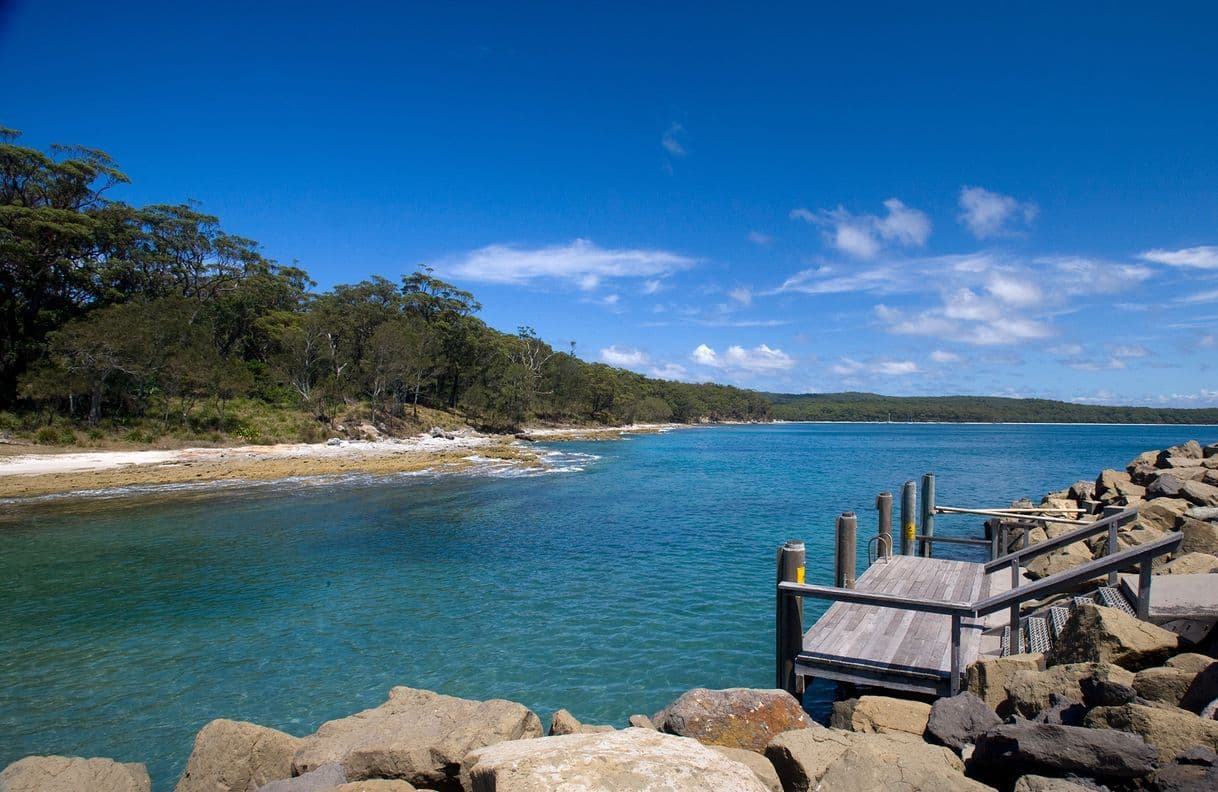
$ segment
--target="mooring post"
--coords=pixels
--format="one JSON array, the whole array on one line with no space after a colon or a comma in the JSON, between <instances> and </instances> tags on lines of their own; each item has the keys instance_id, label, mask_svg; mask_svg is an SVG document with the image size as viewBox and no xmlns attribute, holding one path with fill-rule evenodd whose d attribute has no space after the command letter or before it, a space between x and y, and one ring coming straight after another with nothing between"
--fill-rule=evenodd
<instances>
[{"instance_id":1,"label":"mooring post","mask_svg":"<svg viewBox=\"0 0 1218 792\"><path fill-rule=\"evenodd\" d=\"M921 539L920 555L924 557L931 557L933 553L935 490L935 473L925 473L922 478L921 529L921 533L925 538Z\"/></svg>"},{"instance_id":2,"label":"mooring post","mask_svg":"<svg viewBox=\"0 0 1218 792\"><path fill-rule=\"evenodd\" d=\"M835 586L842 588L853 589L855 585L856 571L856 564L857 518L854 512L844 512L836 522Z\"/></svg>"},{"instance_id":3,"label":"mooring post","mask_svg":"<svg viewBox=\"0 0 1218 792\"><path fill-rule=\"evenodd\" d=\"M877 496L876 505L878 513L877 543L876 558L889 558L892 554L892 510L893 498L891 492L883 492Z\"/></svg>"},{"instance_id":4,"label":"mooring post","mask_svg":"<svg viewBox=\"0 0 1218 792\"><path fill-rule=\"evenodd\" d=\"M901 535L900 554L905 555L912 555L916 529L915 523L916 495L915 482L911 480L904 483L902 489L901 512Z\"/></svg>"},{"instance_id":5,"label":"mooring post","mask_svg":"<svg viewBox=\"0 0 1218 792\"><path fill-rule=\"evenodd\" d=\"M785 594L779 591L776 598L776 687L785 690L798 698L803 697L804 679L795 673L794 664L795 657L803 649L803 602L801 597ZM803 584L805 580L806 551L804 542L790 539L777 552L777 581Z\"/></svg>"}]
</instances>

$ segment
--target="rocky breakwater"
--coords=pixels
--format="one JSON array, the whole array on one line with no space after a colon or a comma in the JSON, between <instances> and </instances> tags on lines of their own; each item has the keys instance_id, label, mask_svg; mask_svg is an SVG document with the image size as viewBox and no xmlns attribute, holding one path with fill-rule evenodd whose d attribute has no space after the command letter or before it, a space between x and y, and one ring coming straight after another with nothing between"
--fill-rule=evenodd
<instances>
[{"instance_id":1,"label":"rocky breakwater","mask_svg":"<svg viewBox=\"0 0 1218 792\"><path fill-rule=\"evenodd\" d=\"M1178 446L1141 453L1121 469L1105 469L1092 481L1081 480L1064 489L1046 494L1037 505L1029 500L1016 501L1011 507L1065 510L1083 520L1096 520L1105 507L1135 508L1139 514L1136 520L1122 527L1118 534L1118 550L1151 542L1174 530L1184 535L1181 547L1173 557L1157 560L1154 573L1171 575L1218 573L1218 443L1204 446L1192 439ZM1106 554L1106 536L1096 536L1033 559L1028 566L1029 577L1038 578L1066 570ZM1061 535L1076 526L1028 519L1030 530L1011 533L1011 548Z\"/></svg>"}]
</instances>

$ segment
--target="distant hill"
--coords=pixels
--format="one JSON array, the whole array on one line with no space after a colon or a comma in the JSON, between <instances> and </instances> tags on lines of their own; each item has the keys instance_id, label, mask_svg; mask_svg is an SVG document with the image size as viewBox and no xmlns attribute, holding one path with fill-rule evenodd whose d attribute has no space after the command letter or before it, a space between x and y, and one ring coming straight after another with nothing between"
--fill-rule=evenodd
<instances>
[{"instance_id":1,"label":"distant hill","mask_svg":"<svg viewBox=\"0 0 1218 792\"><path fill-rule=\"evenodd\" d=\"M1043 399L1025 399L973 396L899 397L860 392L817 394L763 394L772 404L771 417L781 420L831 421L960 422L1124 423L1169 424L1218 424L1218 408L1189 409L1130 406L1087 405Z\"/></svg>"}]
</instances>

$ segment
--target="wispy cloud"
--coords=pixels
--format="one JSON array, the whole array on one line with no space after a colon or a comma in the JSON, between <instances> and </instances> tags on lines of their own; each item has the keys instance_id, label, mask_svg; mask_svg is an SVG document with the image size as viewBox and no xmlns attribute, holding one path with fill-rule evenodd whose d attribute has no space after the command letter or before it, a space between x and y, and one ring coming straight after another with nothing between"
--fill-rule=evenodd
<instances>
[{"instance_id":1,"label":"wispy cloud","mask_svg":"<svg viewBox=\"0 0 1218 792\"><path fill-rule=\"evenodd\" d=\"M1012 227L1017 223L1030 224L1039 212L1037 205L1031 202L1021 202L1012 197L987 190L981 187L966 186L961 189L959 202L962 212L957 218L979 239L1013 235L1015 233Z\"/></svg>"},{"instance_id":2,"label":"wispy cloud","mask_svg":"<svg viewBox=\"0 0 1218 792\"><path fill-rule=\"evenodd\" d=\"M712 368L733 370L754 373L783 371L793 368L796 364L795 359L779 349L763 344L748 350L738 345L730 346L721 354L707 344L701 344L690 354L690 360L699 365Z\"/></svg>"},{"instance_id":3,"label":"wispy cloud","mask_svg":"<svg viewBox=\"0 0 1218 792\"><path fill-rule=\"evenodd\" d=\"M687 381L691 379L689 371L682 365L675 363L669 362L662 365L651 367L647 372L649 376L659 379L681 381Z\"/></svg>"},{"instance_id":4,"label":"wispy cloud","mask_svg":"<svg viewBox=\"0 0 1218 792\"><path fill-rule=\"evenodd\" d=\"M600 360L612 366L627 368L641 367L649 362L649 356L641 350L627 347L619 347L615 344L600 350Z\"/></svg>"},{"instance_id":5,"label":"wispy cloud","mask_svg":"<svg viewBox=\"0 0 1218 792\"><path fill-rule=\"evenodd\" d=\"M1218 246L1197 246L1177 250L1153 249L1142 253L1137 257L1144 261L1178 267L1201 269L1218 269Z\"/></svg>"},{"instance_id":6,"label":"wispy cloud","mask_svg":"<svg viewBox=\"0 0 1218 792\"><path fill-rule=\"evenodd\" d=\"M678 157L683 157L687 155L687 151L680 138L684 136L685 131L683 126L679 123L674 121L664 133L661 137L661 145L670 155Z\"/></svg>"},{"instance_id":7,"label":"wispy cloud","mask_svg":"<svg viewBox=\"0 0 1218 792\"><path fill-rule=\"evenodd\" d=\"M790 212L790 218L803 220L826 228L827 241L835 248L854 257L868 259L877 256L888 244L903 247L922 247L931 233L931 222L925 213L907 206L898 198L890 198L883 203L888 214L881 216L868 214L854 215L843 207L814 212L804 208L796 208Z\"/></svg>"},{"instance_id":8,"label":"wispy cloud","mask_svg":"<svg viewBox=\"0 0 1218 792\"><path fill-rule=\"evenodd\" d=\"M1205 303L1218 301L1218 290L1209 290L1191 294L1178 298L1177 302L1193 304Z\"/></svg>"},{"instance_id":9,"label":"wispy cloud","mask_svg":"<svg viewBox=\"0 0 1218 792\"><path fill-rule=\"evenodd\" d=\"M854 379L871 375L894 376L905 376L919 372L916 362L908 360L874 359L865 362L847 357L841 357L839 362L830 367L830 371L839 376Z\"/></svg>"},{"instance_id":10,"label":"wispy cloud","mask_svg":"<svg viewBox=\"0 0 1218 792\"><path fill-rule=\"evenodd\" d=\"M750 242L763 247L771 245L773 241L773 236L756 230L753 230L748 233L747 237Z\"/></svg>"},{"instance_id":11,"label":"wispy cloud","mask_svg":"<svg viewBox=\"0 0 1218 792\"><path fill-rule=\"evenodd\" d=\"M568 244L537 248L523 248L501 244L491 245L472 251L457 259L437 266L446 274L459 279L511 285L527 285L537 281L565 283L586 290L592 290L606 280L621 278L657 278L696 266L696 259L660 249L605 249L586 239L578 239Z\"/></svg>"},{"instance_id":12,"label":"wispy cloud","mask_svg":"<svg viewBox=\"0 0 1218 792\"><path fill-rule=\"evenodd\" d=\"M940 350L933 350L930 355L931 361L942 364L960 363L962 359L960 355L948 351Z\"/></svg>"},{"instance_id":13,"label":"wispy cloud","mask_svg":"<svg viewBox=\"0 0 1218 792\"><path fill-rule=\"evenodd\" d=\"M753 298L752 290L748 287L743 286L728 291L728 296L733 300L744 306L751 305Z\"/></svg>"}]
</instances>

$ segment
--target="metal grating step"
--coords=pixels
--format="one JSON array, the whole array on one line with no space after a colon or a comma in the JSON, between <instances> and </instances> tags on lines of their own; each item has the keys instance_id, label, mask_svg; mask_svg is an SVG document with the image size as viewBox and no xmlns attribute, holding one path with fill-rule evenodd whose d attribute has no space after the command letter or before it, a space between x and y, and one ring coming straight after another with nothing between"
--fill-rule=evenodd
<instances>
[{"instance_id":1,"label":"metal grating step","mask_svg":"<svg viewBox=\"0 0 1218 792\"><path fill-rule=\"evenodd\" d=\"M1078 607L1087 604L1095 604L1096 601L1094 595L1081 595L1073 597L1073 607Z\"/></svg>"},{"instance_id":2,"label":"metal grating step","mask_svg":"<svg viewBox=\"0 0 1218 792\"><path fill-rule=\"evenodd\" d=\"M1011 655L1011 630L1009 626L1004 627L1000 641L1000 656L1007 657Z\"/></svg>"},{"instance_id":3,"label":"metal grating step","mask_svg":"<svg viewBox=\"0 0 1218 792\"><path fill-rule=\"evenodd\" d=\"M1098 604L1108 607L1116 608L1130 615L1136 616L1136 612L1121 591L1112 587L1100 587L1096 593L1096 599Z\"/></svg>"},{"instance_id":4,"label":"metal grating step","mask_svg":"<svg viewBox=\"0 0 1218 792\"><path fill-rule=\"evenodd\" d=\"M1052 647L1047 619L1041 617L1032 616L1024 620L1023 631L1027 645L1027 651L1035 653L1048 653Z\"/></svg>"},{"instance_id":5,"label":"metal grating step","mask_svg":"<svg viewBox=\"0 0 1218 792\"><path fill-rule=\"evenodd\" d=\"M1051 635L1054 640L1060 635L1071 612L1070 608L1058 606L1054 606L1049 609L1048 613L1050 624L1050 629Z\"/></svg>"}]
</instances>

